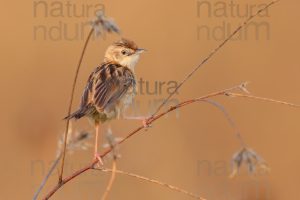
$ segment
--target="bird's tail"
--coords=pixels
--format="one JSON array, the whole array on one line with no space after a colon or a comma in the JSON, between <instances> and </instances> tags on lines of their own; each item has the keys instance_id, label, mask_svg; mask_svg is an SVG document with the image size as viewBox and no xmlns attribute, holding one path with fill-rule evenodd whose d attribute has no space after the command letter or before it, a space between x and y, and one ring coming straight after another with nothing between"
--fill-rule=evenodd
<instances>
[{"instance_id":1,"label":"bird's tail","mask_svg":"<svg viewBox=\"0 0 300 200\"><path fill-rule=\"evenodd\" d=\"M69 115L64 118L64 120L69 120L73 118L78 119L83 118L81 117L85 116L86 112L86 109L84 109L80 108L80 109Z\"/></svg>"}]
</instances>

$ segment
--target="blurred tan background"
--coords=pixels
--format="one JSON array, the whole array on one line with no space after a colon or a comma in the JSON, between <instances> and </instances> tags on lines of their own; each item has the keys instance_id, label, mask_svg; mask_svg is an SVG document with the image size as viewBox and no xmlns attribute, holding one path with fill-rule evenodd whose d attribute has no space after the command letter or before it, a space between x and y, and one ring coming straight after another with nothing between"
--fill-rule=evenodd
<instances>
[{"instance_id":1,"label":"blurred tan background","mask_svg":"<svg viewBox=\"0 0 300 200\"><path fill-rule=\"evenodd\" d=\"M238 15L236 10L231 11L230 1L207 1L207 6L211 6L211 17L207 7L198 7L202 1L157 1L140 1L136 0L122 1L111 0L107 1L63 1L63 17L55 17L60 14L59 1L44 1L38 7L34 7L36 1L1 1L1 92L1 161L0 199L31 199L35 191L54 158L57 148L57 142L64 130L64 123L62 119L66 114L70 91L75 69L83 44L81 36L86 37L88 26L76 31L75 26L82 28L81 24L93 18L93 12L103 4L106 14L113 17L122 30L123 36L132 39L149 51L142 56L136 70L137 76L148 82L151 90L155 90L155 82L179 81L219 43L223 36L217 27L225 23L233 28L246 19ZM232 130L221 113L217 109L205 104L196 104L183 108L177 114L173 113L157 122L149 131L135 136L120 147L121 159L117 161L119 169L157 179L180 187L200 195L210 200L295 200L300 198L300 179L299 122L300 110L284 106L241 99L233 99L222 97L216 99L225 106L235 120L247 143L267 161L271 169L269 174L260 174L254 177L248 176L244 167L240 176L229 180L231 156L241 148ZM232 86L245 81L250 81L249 89L252 94L300 103L300 63L299 59L300 31L297 20L300 16L298 0L283 0L269 10L267 14L254 19L258 23L263 23L258 32L258 39L254 30L248 29L246 36L229 43L185 84L175 98L179 101L200 96L209 92ZM191 199L186 196L164 188L119 175L108 199ZM110 175L99 172L88 172L66 185L52 199L100 199ZM78 106L82 90L89 74L96 65L102 61L104 51L108 45L120 37L116 35L106 35L106 39L97 39L90 43L80 73L76 95L74 109ZM92 155L92 148L87 151L77 151L67 157L66 175L88 163ZM113 122L112 128L115 135L122 138L142 122L136 121L121 121ZM161 95L139 95L136 100L141 104L138 114L148 114L150 103L167 95L166 86ZM232 1L240 8L234 7L243 15L252 7L254 12L265 1ZM91 6L89 12L82 17L68 16L65 4L69 2L80 14L82 6ZM76 130L93 131L93 127L84 119L72 124ZM44 191L47 192L56 182L57 172L51 178ZM54 28L62 23L66 28L58 34ZM199 32L199 27L205 27L210 33ZM35 29L39 26L43 26L44 34L40 29L35 36ZM69 38L76 33L80 35L73 40ZM226 14L220 9L222 5L226 6ZM218 7L213 3L218 3L219 11L212 12ZM201 165L204 160L208 165Z\"/></svg>"}]
</instances>

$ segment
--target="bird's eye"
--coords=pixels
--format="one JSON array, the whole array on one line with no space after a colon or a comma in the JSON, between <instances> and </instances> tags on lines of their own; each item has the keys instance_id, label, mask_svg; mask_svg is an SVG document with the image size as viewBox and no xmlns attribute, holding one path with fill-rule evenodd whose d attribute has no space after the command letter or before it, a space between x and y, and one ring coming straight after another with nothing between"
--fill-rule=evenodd
<instances>
[{"instance_id":1,"label":"bird's eye","mask_svg":"<svg viewBox=\"0 0 300 200\"><path fill-rule=\"evenodd\" d=\"M121 52L124 56L125 54L126 56L127 52L126 50L122 50Z\"/></svg>"}]
</instances>

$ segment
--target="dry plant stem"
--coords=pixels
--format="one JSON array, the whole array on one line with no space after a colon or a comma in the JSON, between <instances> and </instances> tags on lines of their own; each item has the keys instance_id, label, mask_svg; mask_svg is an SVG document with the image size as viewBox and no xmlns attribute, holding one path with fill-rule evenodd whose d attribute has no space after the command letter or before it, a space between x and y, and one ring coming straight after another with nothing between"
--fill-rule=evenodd
<instances>
[{"instance_id":1,"label":"dry plant stem","mask_svg":"<svg viewBox=\"0 0 300 200\"><path fill-rule=\"evenodd\" d=\"M239 85L234 87L233 87L216 92L214 92L199 98L186 101L179 104L170 108L166 111L163 112L157 115L152 117L148 122L149 126L152 123L165 115L170 112L181 107L188 105L192 103L204 100L215 96L224 95L233 90L237 89L241 86ZM65 184L79 175L91 169L93 169L94 165L97 164L98 160L94 159L90 164L83 168L77 171L70 176L65 178L60 182L45 196L44 200L48 199L54 194ZM130 133L124 138L120 141L119 140L118 145L124 142L137 133L141 130L146 128L142 125ZM101 158L103 158L114 149L110 148L101 154Z\"/></svg>"},{"instance_id":2,"label":"dry plant stem","mask_svg":"<svg viewBox=\"0 0 300 200\"><path fill-rule=\"evenodd\" d=\"M223 113L229 124L233 129L235 132L235 134L242 147L247 148L247 146L241 134L240 135L240 131L236 125L235 121L233 119L229 114L227 111L222 105L215 101L209 100L203 100L203 102L206 102L216 107L217 108Z\"/></svg>"},{"instance_id":3,"label":"dry plant stem","mask_svg":"<svg viewBox=\"0 0 300 200\"><path fill-rule=\"evenodd\" d=\"M179 104L168 109L168 110L161 113L155 116L148 120L148 124L150 125L151 124L155 121L172 111L184 106L188 105L192 103L202 101L211 97L213 97L221 95L225 95L229 93L229 92L240 88L240 85L238 85L233 87L219 91L215 92L209 94L199 98L186 101ZM48 199L58 190L65 184L74 178L88 170L92 169L95 164L97 164L98 160L94 159L90 164L83 168L77 171L70 176L64 179L59 183L48 193L44 199L46 200ZM124 138L118 142L118 145L124 142L137 133L141 130L146 128L142 125L130 133ZM101 154L101 158L103 158L114 149L110 148Z\"/></svg>"},{"instance_id":4,"label":"dry plant stem","mask_svg":"<svg viewBox=\"0 0 300 200\"><path fill-rule=\"evenodd\" d=\"M267 9L271 6L279 1L280 0L275 0L271 2L264 7L259 10L254 14L247 18L245 22L242 24L234 31L218 46L206 57L204 58L200 64L196 67L184 78L182 82L179 83L174 92L169 95L162 103L153 114L154 115L155 115L160 111L162 107L166 105L166 104L174 94L178 93L177 92L186 81L191 78L192 75L210 59L234 36L244 27L255 17Z\"/></svg>"},{"instance_id":5,"label":"dry plant stem","mask_svg":"<svg viewBox=\"0 0 300 200\"><path fill-rule=\"evenodd\" d=\"M115 172L116 174L120 174L124 175L138 179L142 181L153 183L170 189L191 197L195 199L205 200L207 199L197 196L197 195L187 191L175 186L165 183L162 182L157 180L148 178L146 177L131 173L122 171L120 170L116 170ZM94 168L94 170L96 170L104 172L109 172L113 173L114 170L112 169L102 169Z\"/></svg>"},{"instance_id":6,"label":"dry plant stem","mask_svg":"<svg viewBox=\"0 0 300 200\"><path fill-rule=\"evenodd\" d=\"M47 181L53 172L56 168L57 164L58 165L62 155L62 153L60 153L57 157L55 161L53 163L50 169L45 177L42 182L38 189L34 195L33 200L37 200L38 197L40 193L44 187L46 185Z\"/></svg>"},{"instance_id":7,"label":"dry plant stem","mask_svg":"<svg viewBox=\"0 0 300 200\"><path fill-rule=\"evenodd\" d=\"M115 180L116 174L117 165L116 164L116 159L114 159L112 164L111 175L110 179L103 195L101 199L104 200L106 200L110 191Z\"/></svg>"},{"instance_id":8,"label":"dry plant stem","mask_svg":"<svg viewBox=\"0 0 300 200\"><path fill-rule=\"evenodd\" d=\"M79 72L81 65L86 49L94 30L92 27L85 42L80 58L76 69L75 76L73 82L71 93L70 101L69 104L67 117L68 116L71 114L73 102L75 90ZM67 119L66 122L66 126L64 136L64 143L62 155L61 167L60 172L59 179L59 183L63 182L62 181L64 169L64 165L66 153L67 140L69 127L70 121L70 119Z\"/></svg>"},{"instance_id":9,"label":"dry plant stem","mask_svg":"<svg viewBox=\"0 0 300 200\"><path fill-rule=\"evenodd\" d=\"M226 94L231 97L237 97L246 98L262 101L273 103L275 103L289 106L299 108L300 106L300 105L295 104L287 102L277 100L268 98L260 97L251 95L236 93L232 93L230 92Z\"/></svg>"},{"instance_id":10,"label":"dry plant stem","mask_svg":"<svg viewBox=\"0 0 300 200\"><path fill-rule=\"evenodd\" d=\"M249 98L255 100L259 100L268 102L272 102L284 105L286 105L294 107L300 107L300 105L293 104L286 102L271 99L260 97L250 95L246 95L235 93L231 93L229 92L240 88L240 85L229 88L211 93L198 98L185 101L175 106L170 107L169 109L161 113L154 116L148 120L148 124L150 125L157 120L169 113L175 110L193 103L203 101L213 97L220 96L227 96L231 95L237 97ZM62 186L71 180L83 173L91 169L93 169L94 165L97 164L98 160L94 159L90 164L83 168L75 172L70 176L63 179L61 183L59 183L48 193L44 199L45 200L49 199L52 195L56 193ZM117 143L118 145L124 142L134 135L138 133L141 130L146 128L142 125L127 135L127 136ZM110 148L101 154L101 158L103 158L113 150L113 148Z\"/></svg>"},{"instance_id":11,"label":"dry plant stem","mask_svg":"<svg viewBox=\"0 0 300 200\"><path fill-rule=\"evenodd\" d=\"M172 107L168 110L158 115L157 114L161 109L169 100L181 87L191 76L211 58L235 35L256 16L280 0L275 0L266 5L265 7L259 10L253 15L252 15L242 24L227 38L216 48L190 73L185 77L183 81L179 84L173 93L169 95L153 114L152 117L147 120L147 123L150 124L166 114L167 113L185 105L198 101L200 101L196 99L184 102L178 106ZM62 178L66 149L67 136L69 124L69 120L67 120L66 127L64 148L62 157L61 172L59 182L47 195L44 199L48 199L60 188L65 184L77 176L92 168L97 162L97 160L93 160L91 164L87 166L76 172L70 176L64 179ZM72 89L70 102L69 109L69 113L71 113L71 110L75 88L80 67L84 53L85 53L86 47L94 30L92 29L90 32L83 49L76 72ZM129 134L126 138L119 142L119 144L122 143L145 127L141 126ZM213 93L203 97L201 100L211 97L220 95L224 95L224 91L220 91L222 92ZM101 155L102 158L109 153L113 149L109 149Z\"/></svg>"}]
</instances>

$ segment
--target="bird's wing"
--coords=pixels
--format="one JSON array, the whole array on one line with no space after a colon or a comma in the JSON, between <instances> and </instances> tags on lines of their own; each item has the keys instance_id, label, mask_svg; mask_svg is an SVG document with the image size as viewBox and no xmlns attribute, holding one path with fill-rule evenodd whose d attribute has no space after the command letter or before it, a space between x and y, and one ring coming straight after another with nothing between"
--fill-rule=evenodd
<instances>
[{"instance_id":1,"label":"bird's wing","mask_svg":"<svg viewBox=\"0 0 300 200\"><path fill-rule=\"evenodd\" d=\"M92 73L91 73L89 77L85 88L81 99L81 109L87 108L92 102L93 98L92 96L93 90L94 78L94 74L101 69L102 66L97 67Z\"/></svg>"},{"instance_id":2,"label":"bird's wing","mask_svg":"<svg viewBox=\"0 0 300 200\"><path fill-rule=\"evenodd\" d=\"M129 68L113 63L106 63L101 66L99 70L96 70L92 77L90 78L93 84L93 88L92 93L93 103L99 112L99 110L103 111L106 107L114 104L123 97L123 95L127 92L129 88L134 87L135 83L135 78L133 72Z\"/></svg>"}]
</instances>

